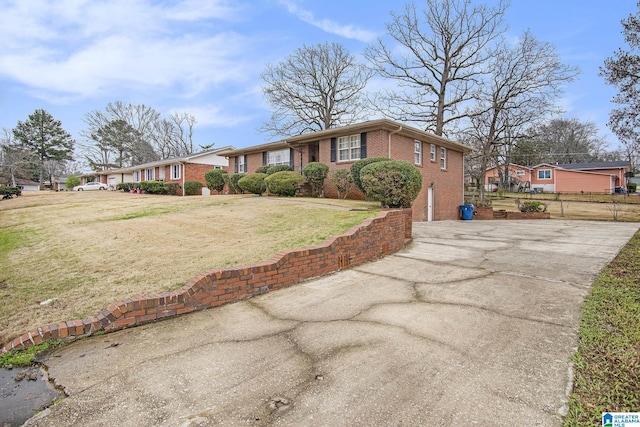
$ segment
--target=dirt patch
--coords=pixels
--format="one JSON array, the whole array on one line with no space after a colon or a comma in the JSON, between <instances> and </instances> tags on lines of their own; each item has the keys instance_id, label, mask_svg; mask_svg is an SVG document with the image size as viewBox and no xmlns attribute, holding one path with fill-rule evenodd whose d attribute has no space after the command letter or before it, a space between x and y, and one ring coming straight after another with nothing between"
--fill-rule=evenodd
<instances>
[{"instance_id":1,"label":"dirt patch","mask_svg":"<svg viewBox=\"0 0 640 427\"><path fill-rule=\"evenodd\" d=\"M150 295L178 289L194 276L210 269L252 264L270 259L280 251L319 243L360 223L375 212L350 211L351 207L376 206L370 203L345 201L330 203L322 201L242 196L181 197L138 195L116 192L53 193L42 192L0 202L0 232L12 237L0 252L0 342L5 342L24 332L49 323L95 315L109 305L128 297Z\"/></svg>"}]
</instances>

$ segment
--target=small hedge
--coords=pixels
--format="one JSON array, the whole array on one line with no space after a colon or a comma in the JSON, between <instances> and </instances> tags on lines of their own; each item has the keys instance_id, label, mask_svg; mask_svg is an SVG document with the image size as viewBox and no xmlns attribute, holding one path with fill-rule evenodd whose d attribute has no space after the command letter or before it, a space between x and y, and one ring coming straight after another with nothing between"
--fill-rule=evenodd
<instances>
[{"instance_id":1,"label":"small hedge","mask_svg":"<svg viewBox=\"0 0 640 427\"><path fill-rule=\"evenodd\" d=\"M364 189L361 182L361 177L360 173L363 168L368 165L372 163L385 161L389 161L389 158L381 157L372 157L359 160L354 163L350 166L350 169L354 185L358 188L364 193L365 193Z\"/></svg>"},{"instance_id":2,"label":"small hedge","mask_svg":"<svg viewBox=\"0 0 640 427\"><path fill-rule=\"evenodd\" d=\"M305 178L307 182L311 185L313 194L318 196L323 197L324 182L327 177L329 171L329 167L322 163L316 162L312 162L303 167L302 174Z\"/></svg>"},{"instance_id":3,"label":"small hedge","mask_svg":"<svg viewBox=\"0 0 640 427\"><path fill-rule=\"evenodd\" d=\"M253 173L245 176L238 180L238 185L242 190L254 194L261 195L267 190L265 179L268 175L263 173Z\"/></svg>"},{"instance_id":4,"label":"small hedge","mask_svg":"<svg viewBox=\"0 0 640 427\"><path fill-rule=\"evenodd\" d=\"M125 192L129 192L133 189L135 189L139 188L139 187L138 183L128 182L123 182L125 183L121 183L117 184L116 188L117 190L121 190Z\"/></svg>"},{"instance_id":5,"label":"small hedge","mask_svg":"<svg viewBox=\"0 0 640 427\"><path fill-rule=\"evenodd\" d=\"M329 175L330 182L334 185L338 194L338 198L343 199L347 197L348 193L354 185L352 175L348 169L337 169L339 170L332 171Z\"/></svg>"},{"instance_id":6,"label":"small hedge","mask_svg":"<svg viewBox=\"0 0 640 427\"><path fill-rule=\"evenodd\" d=\"M169 188L167 187L165 182L161 181L143 181L139 183L139 188L146 193L151 194L155 194L164 195L169 194Z\"/></svg>"},{"instance_id":7,"label":"small hedge","mask_svg":"<svg viewBox=\"0 0 640 427\"><path fill-rule=\"evenodd\" d=\"M379 201L384 208L409 208L419 193L422 187L422 175L418 169L410 163L405 161L389 160L385 161L380 161L371 163L367 165L360 170L360 179L366 196Z\"/></svg>"},{"instance_id":8,"label":"small hedge","mask_svg":"<svg viewBox=\"0 0 640 427\"><path fill-rule=\"evenodd\" d=\"M267 170L266 174L271 175L279 172L288 171L292 171L292 168L288 165L277 165L273 166L270 166Z\"/></svg>"},{"instance_id":9,"label":"small hedge","mask_svg":"<svg viewBox=\"0 0 640 427\"><path fill-rule=\"evenodd\" d=\"M629 193L636 193L637 189L637 184L634 182L629 182L627 185L627 189Z\"/></svg>"},{"instance_id":10,"label":"small hedge","mask_svg":"<svg viewBox=\"0 0 640 427\"><path fill-rule=\"evenodd\" d=\"M186 181L184 184L184 194L187 196L196 195L200 195L203 184L198 181L192 180L190 181Z\"/></svg>"},{"instance_id":11,"label":"small hedge","mask_svg":"<svg viewBox=\"0 0 640 427\"><path fill-rule=\"evenodd\" d=\"M539 201L525 201L520 204L519 205L519 210L522 212L546 212L547 208L547 205Z\"/></svg>"},{"instance_id":12,"label":"small hedge","mask_svg":"<svg viewBox=\"0 0 640 427\"><path fill-rule=\"evenodd\" d=\"M254 173L262 173L267 174L269 169L272 166L264 165L257 168L256 169Z\"/></svg>"},{"instance_id":13,"label":"small hedge","mask_svg":"<svg viewBox=\"0 0 640 427\"><path fill-rule=\"evenodd\" d=\"M304 180L304 176L292 171L282 171L266 176L265 182L270 193L278 196L291 197L295 196L299 186Z\"/></svg>"},{"instance_id":14,"label":"small hedge","mask_svg":"<svg viewBox=\"0 0 640 427\"><path fill-rule=\"evenodd\" d=\"M243 191L238 184L239 180L246 176L246 174L242 173L236 173L225 176L225 179L230 193L235 194L239 193L243 193Z\"/></svg>"},{"instance_id":15,"label":"small hedge","mask_svg":"<svg viewBox=\"0 0 640 427\"><path fill-rule=\"evenodd\" d=\"M223 191L226 181L227 172L221 169L212 169L214 170L207 171L204 175L207 187L211 190L214 190L220 193Z\"/></svg>"}]
</instances>

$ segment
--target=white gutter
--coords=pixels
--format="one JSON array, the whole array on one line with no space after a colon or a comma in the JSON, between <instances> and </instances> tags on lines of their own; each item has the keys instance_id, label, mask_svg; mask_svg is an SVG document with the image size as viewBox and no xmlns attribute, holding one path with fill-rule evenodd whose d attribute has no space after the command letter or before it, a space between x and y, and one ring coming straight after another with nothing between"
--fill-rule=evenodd
<instances>
[{"instance_id":1,"label":"white gutter","mask_svg":"<svg viewBox=\"0 0 640 427\"><path fill-rule=\"evenodd\" d=\"M388 158L391 159L391 137L392 135L401 131L402 131L403 127L401 124L400 127L396 130L389 133L388 138Z\"/></svg>"}]
</instances>

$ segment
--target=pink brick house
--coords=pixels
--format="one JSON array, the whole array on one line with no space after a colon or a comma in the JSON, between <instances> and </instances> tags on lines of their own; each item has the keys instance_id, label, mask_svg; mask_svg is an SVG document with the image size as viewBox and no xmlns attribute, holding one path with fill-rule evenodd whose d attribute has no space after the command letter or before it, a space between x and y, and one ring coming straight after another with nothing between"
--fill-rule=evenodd
<instances>
[{"instance_id":1,"label":"pink brick house","mask_svg":"<svg viewBox=\"0 0 640 427\"><path fill-rule=\"evenodd\" d=\"M617 187L626 187L626 179L625 175L629 170L629 162L621 161L614 162L602 162L559 164L551 164L545 163L531 167L510 164L509 169L509 175L512 183L516 183L522 190L557 193L614 193ZM496 188L498 180L498 169L494 167L487 170L485 184L488 191Z\"/></svg>"},{"instance_id":2,"label":"pink brick house","mask_svg":"<svg viewBox=\"0 0 640 427\"><path fill-rule=\"evenodd\" d=\"M291 137L280 141L227 151L222 154L229 158L229 173L253 173L259 166L287 164L299 173L309 162L320 162L329 166L330 171L349 168L357 160L372 157L385 157L397 160L405 160L418 167L423 177L422 189L412 207L414 221L459 219L459 206L463 203L464 179L464 154L471 151L469 147L412 127L386 119L379 119L342 127ZM337 197L336 190L327 179L324 186L325 197ZM363 199L363 195L357 188L349 193L348 198Z\"/></svg>"}]
</instances>

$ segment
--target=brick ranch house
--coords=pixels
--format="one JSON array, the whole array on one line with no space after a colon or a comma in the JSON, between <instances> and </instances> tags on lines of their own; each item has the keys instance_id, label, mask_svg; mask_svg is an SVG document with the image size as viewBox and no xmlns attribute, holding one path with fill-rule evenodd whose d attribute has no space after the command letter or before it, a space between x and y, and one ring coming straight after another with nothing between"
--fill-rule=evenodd
<instances>
[{"instance_id":1,"label":"brick ranch house","mask_svg":"<svg viewBox=\"0 0 640 427\"><path fill-rule=\"evenodd\" d=\"M422 189L412 206L414 221L450 220L459 218L459 206L463 203L464 179L464 154L472 151L469 147L412 127L386 119L379 119L342 127L291 137L280 141L238 149L228 150L219 154L229 157L229 171L233 173L253 173L259 166L288 165L295 171L300 172L308 163L319 162L328 165L330 172L339 169L347 169L357 160L372 157L386 157L391 159L408 161L418 167L423 176ZM336 198L337 192L327 179L324 186L325 197ZM364 195L355 186L347 197L354 199L363 199Z\"/></svg>"},{"instance_id":2,"label":"brick ranch house","mask_svg":"<svg viewBox=\"0 0 640 427\"><path fill-rule=\"evenodd\" d=\"M204 176L207 171L214 169L228 170L228 159L220 152L231 150L232 146L224 147L180 157L162 160L129 167L95 172L81 177L84 184L88 177L94 177L96 181L107 184L111 189L115 189L118 183L149 181L164 181L178 184L184 196L184 181L199 181L206 187L206 182Z\"/></svg>"},{"instance_id":3,"label":"brick ranch house","mask_svg":"<svg viewBox=\"0 0 640 427\"><path fill-rule=\"evenodd\" d=\"M530 191L560 193L607 193L611 194L615 192L616 187L625 187L627 183L625 175L629 170L629 163L625 161L608 162L575 163L565 164L551 164L545 163L531 167L522 166L514 164L509 164L509 180L512 184L512 188L521 191ZM487 170L485 181L485 188L490 191L497 189L499 178L497 167L492 167Z\"/></svg>"}]
</instances>

